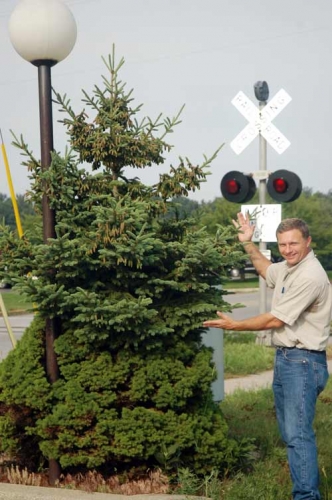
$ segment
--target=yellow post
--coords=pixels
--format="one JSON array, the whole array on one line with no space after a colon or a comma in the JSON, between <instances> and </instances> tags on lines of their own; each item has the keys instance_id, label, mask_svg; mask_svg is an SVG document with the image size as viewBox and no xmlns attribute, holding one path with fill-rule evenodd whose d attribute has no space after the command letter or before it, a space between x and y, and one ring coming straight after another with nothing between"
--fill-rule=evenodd
<instances>
[{"instance_id":1,"label":"yellow post","mask_svg":"<svg viewBox=\"0 0 332 500\"><path fill-rule=\"evenodd\" d=\"M8 160L5 147L3 140L1 129L0 128L1 144L1 148L4 162L7 176L8 184L12 201L13 207L16 223L18 233L20 238L22 237L23 233L20 217L18 209L17 202L15 195L11 176Z\"/></svg>"},{"instance_id":2,"label":"yellow post","mask_svg":"<svg viewBox=\"0 0 332 500\"><path fill-rule=\"evenodd\" d=\"M13 207L16 223L17 230L20 238L22 237L23 233L21 222L16 199L13 186L9 165L5 147L1 130L0 128L1 145L1 149L5 166L8 183L9 188L12 201ZM17 342L13 332L10 324L7 312L1 293L0 294L0 308L7 330L9 336L13 346L15 349Z\"/></svg>"}]
</instances>

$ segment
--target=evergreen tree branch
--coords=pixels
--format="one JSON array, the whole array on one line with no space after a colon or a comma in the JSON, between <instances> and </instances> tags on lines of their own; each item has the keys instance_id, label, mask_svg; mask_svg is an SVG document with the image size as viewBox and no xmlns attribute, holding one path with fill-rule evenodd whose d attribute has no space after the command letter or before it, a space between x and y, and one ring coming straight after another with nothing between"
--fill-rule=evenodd
<instances>
[{"instance_id":1,"label":"evergreen tree branch","mask_svg":"<svg viewBox=\"0 0 332 500\"><path fill-rule=\"evenodd\" d=\"M29 150L27 143L23 140L23 135L21 134L19 139L11 129L10 132L14 138L14 140L12 143L13 146L21 150L21 154L29 159L29 161L26 161L22 162L23 165L28 167L30 170L33 164L36 167L40 167L40 163L34 156L31 150Z\"/></svg>"},{"instance_id":2,"label":"evergreen tree branch","mask_svg":"<svg viewBox=\"0 0 332 500\"><path fill-rule=\"evenodd\" d=\"M179 120L180 115L181 115L183 110L185 106L185 104L183 104L176 116L171 120L169 118L165 118L164 123L165 130L160 139L161 140L168 134L173 132L173 128L177 125L181 123L181 120Z\"/></svg>"},{"instance_id":3,"label":"evergreen tree branch","mask_svg":"<svg viewBox=\"0 0 332 500\"><path fill-rule=\"evenodd\" d=\"M65 94L62 96L53 89L52 89L54 94L56 97L53 101L54 103L59 105L61 107L59 111L62 112L66 112L74 121L76 116L71 106L70 105L70 101L69 97L67 100L67 95ZM65 123L62 120L58 122L61 123Z\"/></svg>"}]
</instances>

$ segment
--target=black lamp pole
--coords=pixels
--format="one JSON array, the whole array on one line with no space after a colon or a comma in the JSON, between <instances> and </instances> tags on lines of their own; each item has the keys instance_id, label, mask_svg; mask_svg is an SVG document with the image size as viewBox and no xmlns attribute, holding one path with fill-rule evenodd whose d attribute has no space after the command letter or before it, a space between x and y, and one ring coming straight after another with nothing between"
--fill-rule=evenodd
<instances>
[{"instance_id":1,"label":"black lamp pole","mask_svg":"<svg viewBox=\"0 0 332 500\"><path fill-rule=\"evenodd\" d=\"M52 97L51 74L51 64L44 62L38 66L39 101L40 121L41 158L41 167L43 172L48 169L51 163L51 153L54 149L53 144L53 131L52 108ZM43 233L44 243L47 243L48 238L55 238L55 212L50 208L46 193L44 193L42 202L43 214Z\"/></svg>"},{"instance_id":2,"label":"black lamp pole","mask_svg":"<svg viewBox=\"0 0 332 500\"><path fill-rule=\"evenodd\" d=\"M54 149L53 142L52 98L51 73L51 67L55 63L47 61L41 61L40 64L32 63L38 66L39 103L40 123L41 159L41 167L43 172L50 168L51 162L51 153ZM60 318L47 318L45 328L45 347L46 371L48 379L51 384L55 383L59 376L59 370L54 346L54 342L60 332L61 325ZM48 245L50 238L54 239L56 237L55 226L55 211L50 208L49 200L44 188L42 200L43 234L43 242ZM61 469L58 461L54 459L49 459L49 482L52 486L60 479ZM54 273L54 269L50 269L49 273Z\"/></svg>"}]
</instances>

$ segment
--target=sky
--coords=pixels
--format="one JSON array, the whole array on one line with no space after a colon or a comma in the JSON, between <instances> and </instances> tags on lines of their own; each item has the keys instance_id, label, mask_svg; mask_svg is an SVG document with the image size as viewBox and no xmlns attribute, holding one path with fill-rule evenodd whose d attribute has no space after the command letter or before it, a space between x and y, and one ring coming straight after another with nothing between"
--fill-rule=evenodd
<instances>
[{"instance_id":1,"label":"sky","mask_svg":"<svg viewBox=\"0 0 332 500\"><path fill-rule=\"evenodd\" d=\"M332 188L332 68L331 59L332 37L332 0L147 0L63 0L74 15L77 25L77 41L70 55L52 69L52 85L59 94L67 94L75 111L80 112L84 107L82 89L91 94L95 85L102 85L102 75L108 76L101 56L108 58L114 43L117 59L124 58L125 63L119 76L133 92L135 104L143 104L140 116L175 116L183 104L182 122L168 138L174 149L166 156L165 164L133 172L132 177L139 176L147 185L157 182L160 174L177 165L179 157L188 157L193 164L199 164L225 144L212 164L208 180L190 198L197 201L211 201L221 196L220 181L228 171L233 170L249 173L259 170L259 142L258 137L237 156L229 145L249 122L231 103L240 90L257 106L253 88L255 82L264 80L268 83L271 99L282 88L293 98L274 120L274 124L292 144L282 155L267 145L267 171L287 169L297 173L305 187L326 193ZM22 135L36 157L40 157L40 147L37 69L18 55L11 44L8 32L9 19L19 0L0 0L0 125L7 153L15 194L24 194L30 185L29 176L19 151L12 144L11 130L17 135ZM64 152L66 145L65 128L57 121L64 116L53 106L54 146L57 151ZM0 193L10 194L2 156L0 162Z\"/></svg>"}]
</instances>

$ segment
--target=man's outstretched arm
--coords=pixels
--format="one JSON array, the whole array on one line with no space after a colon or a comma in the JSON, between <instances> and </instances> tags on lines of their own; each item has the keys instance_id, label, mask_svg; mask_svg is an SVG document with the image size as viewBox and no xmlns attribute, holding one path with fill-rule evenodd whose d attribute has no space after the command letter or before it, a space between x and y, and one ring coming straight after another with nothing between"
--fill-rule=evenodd
<instances>
[{"instance_id":1,"label":"man's outstretched arm","mask_svg":"<svg viewBox=\"0 0 332 500\"><path fill-rule=\"evenodd\" d=\"M203 327L221 328L221 329L237 331L257 331L280 328L285 324L270 313L266 313L253 317L241 320L234 320L229 316L218 311L217 312L218 319L203 321Z\"/></svg>"}]
</instances>

